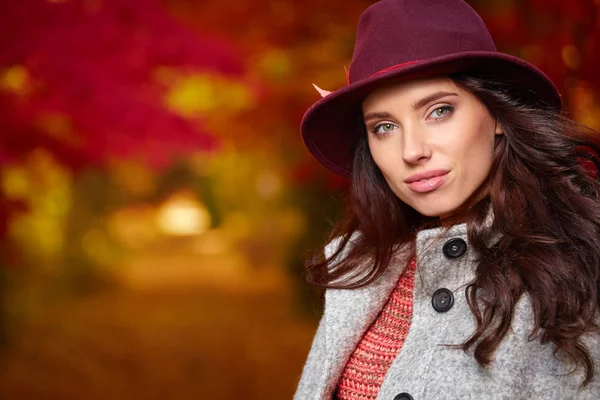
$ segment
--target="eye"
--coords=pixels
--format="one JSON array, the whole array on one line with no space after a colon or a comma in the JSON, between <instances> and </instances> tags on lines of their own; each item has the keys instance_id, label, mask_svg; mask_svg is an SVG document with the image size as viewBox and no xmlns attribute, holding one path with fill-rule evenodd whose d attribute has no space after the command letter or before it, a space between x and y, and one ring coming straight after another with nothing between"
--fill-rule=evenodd
<instances>
[{"instance_id":1,"label":"eye","mask_svg":"<svg viewBox=\"0 0 600 400\"><path fill-rule=\"evenodd\" d=\"M454 107L449 105L445 105L445 106L438 107L432 111L430 115L433 119L440 120L444 119L450 116L454 110Z\"/></svg>"},{"instance_id":2,"label":"eye","mask_svg":"<svg viewBox=\"0 0 600 400\"><path fill-rule=\"evenodd\" d=\"M378 135L386 135L388 134L396 128L395 124L384 122L386 123L380 123L376 125L372 128L372 133Z\"/></svg>"}]
</instances>

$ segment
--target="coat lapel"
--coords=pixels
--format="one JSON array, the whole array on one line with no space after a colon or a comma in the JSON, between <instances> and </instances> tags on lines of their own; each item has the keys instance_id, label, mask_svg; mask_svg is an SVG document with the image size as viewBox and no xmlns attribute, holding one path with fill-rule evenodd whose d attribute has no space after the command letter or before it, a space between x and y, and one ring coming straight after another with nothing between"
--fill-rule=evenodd
<instances>
[{"instance_id":1,"label":"coat lapel","mask_svg":"<svg viewBox=\"0 0 600 400\"><path fill-rule=\"evenodd\" d=\"M398 280L406 265L406 257L398 256L395 261L374 283L359 289L331 289L326 291L325 297L326 315L326 331L327 375L325 385L325 398L332 394L347 362L363 335L375 319L384 306L397 284Z\"/></svg>"}]
</instances>

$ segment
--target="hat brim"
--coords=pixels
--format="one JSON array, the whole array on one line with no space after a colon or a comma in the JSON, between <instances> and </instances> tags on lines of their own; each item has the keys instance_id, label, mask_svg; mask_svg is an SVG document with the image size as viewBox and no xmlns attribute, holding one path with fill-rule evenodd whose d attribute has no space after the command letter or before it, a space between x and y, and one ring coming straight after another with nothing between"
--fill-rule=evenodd
<instances>
[{"instance_id":1,"label":"hat brim","mask_svg":"<svg viewBox=\"0 0 600 400\"><path fill-rule=\"evenodd\" d=\"M503 81L513 83L522 90L529 100L557 110L561 109L561 97L556 87L544 73L531 64L519 58L504 53L482 51L457 53L417 62L381 73L355 83L350 84L329 94L312 105L303 116L301 124L301 131L304 144L317 160L334 173L347 177L351 177L353 150L358 135L359 111L363 100L371 92L392 80L408 80L462 72L475 69Z\"/></svg>"}]
</instances>

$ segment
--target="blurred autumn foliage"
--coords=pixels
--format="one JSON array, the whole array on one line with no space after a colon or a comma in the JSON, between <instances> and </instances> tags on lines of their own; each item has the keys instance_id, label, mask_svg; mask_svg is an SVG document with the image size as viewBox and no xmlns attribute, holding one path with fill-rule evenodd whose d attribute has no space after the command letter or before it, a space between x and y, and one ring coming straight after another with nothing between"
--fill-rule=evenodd
<instances>
[{"instance_id":1,"label":"blurred autumn foliage","mask_svg":"<svg viewBox=\"0 0 600 400\"><path fill-rule=\"evenodd\" d=\"M3 161L18 161L27 153L37 148L44 148L53 154L59 162L75 170L91 164L103 164L114 158L141 156L151 162L166 163L175 152L190 148L210 148L215 140L195 121L189 121L164 107L163 98L169 83L169 72L200 71L235 78L244 72L243 62L229 44L196 35L166 14L159 1L117 1L53 2L29 1L3 2L0 11L2 29L0 63L4 66L1 116L3 129L1 152Z\"/></svg>"},{"instance_id":2,"label":"blurred autumn foliage","mask_svg":"<svg viewBox=\"0 0 600 400\"><path fill-rule=\"evenodd\" d=\"M320 248L330 226L340 216L340 200L348 183L318 165L304 148L297 128L304 110L319 97L311 83L331 91L343 86L353 46L356 22L361 12L374 1L260 0L229 2L213 0L0 0L0 297L0 335L9 329L2 324L17 315L17 326L0 388L0 396L59 398L156 397L172 386L171 398L195 398L209 392L212 398L289 398L311 337L315 319L300 319L298 309L317 317L315 297L303 282L302 268L305 250ZM600 3L596 0L471 0L491 30L499 50L527 59L549 74L563 94L567 111L577 120L600 129L599 75ZM67 301L50 309L48 297L37 294L40 287L65 292L92 293L95 286L114 288L123 285L145 290L141 294L103 292L82 302L65 295ZM170 285L183 295L155 297L145 289ZM69 342L79 345L67 361L57 355L69 352ZM69 379L74 371L88 371L85 379ZM246 342L234 333L249 331ZM124 358L127 370L115 367Z\"/></svg>"},{"instance_id":3,"label":"blurred autumn foliage","mask_svg":"<svg viewBox=\"0 0 600 400\"><path fill-rule=\"evenodd\" d=\"M41 149L53 156L54 160L75 173L89 166L104 166L116 159L139 157L151 164L163 166L176 154L191 148L207 149L215 146L215 139L204 130L199 121L188 120L168 110L163 104L169 76L177 71L199 71L231 77L239 77L244 69L242 60L227 43L198 36L166 14L159 1L76 1L58 2L28 0L16 2L0 2L0 67L0 123L2 130L0 141L0 159L4 164L22 162L31 152ZM3 209L12 210L4 195Z\"/></svg>"}]
</instances>

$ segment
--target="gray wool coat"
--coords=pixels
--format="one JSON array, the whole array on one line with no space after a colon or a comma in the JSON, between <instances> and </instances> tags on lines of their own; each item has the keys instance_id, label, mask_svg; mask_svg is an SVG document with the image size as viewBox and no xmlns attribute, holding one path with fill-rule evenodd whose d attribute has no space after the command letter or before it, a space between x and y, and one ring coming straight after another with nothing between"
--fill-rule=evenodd
<instances>
[{"instance_id":1,"label":"gray wool coat","mask_svg":"<svg viewBox=\"0 0 600 400\"><path fill-rule=\"evenodd\" d=\"M465 285L474 278L475 252L468 244L466 224L454 226L439 238L442 228L423 230L417 236L417 270L414 290L413 317L407 338L385 377L377 399L395 400L412 398L400 394L407 393L415 400L474 399L507 399L550 400L557 399L600 400L600 334L587 335L584 340L597 367L593 381L585 387L579 388L584 374L581 368L570 374L574 367L553 356L553 345L527 340L533 321L533 312L528 296L523 296L516 307L512 328L497 349L492 364L486 368L480 367L471 353L441 345L463 343L474 332L475 320L466 302ZM294 397L295 400L310 400L331 399L345 365L363 334L374 320L388 299L406 265L406 256L398 258L379 279L366 287L352 290L328 289L325 294L325 309L317 330ZM454 304L447 312L438 312L432 306L432 294L439 288L447 288L453 292ZM453 238L461 238L467 245L467 251L459 257L452 258L444 255L443 246ZM340 242L335 240L325 247L326 256L330 257Z\"/></svg>"}]
</instances>

